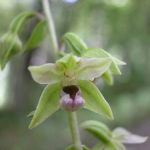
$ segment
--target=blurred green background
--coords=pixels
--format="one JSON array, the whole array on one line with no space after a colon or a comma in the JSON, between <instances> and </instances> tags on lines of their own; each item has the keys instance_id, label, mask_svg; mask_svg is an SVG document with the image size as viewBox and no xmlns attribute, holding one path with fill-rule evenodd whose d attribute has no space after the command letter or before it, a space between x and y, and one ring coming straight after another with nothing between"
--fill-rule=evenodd
<instances>
[{"instance_id":1,"label":"blurred green background","mask_svg":"<svg viewBox=\"0 0 150 150\"><path fill-rule=\"evenodd\" d=\"M79 110L77 113L79 124L87 120L96 120L104 122L112 129L119 126L124 127L133 133L145 136L150 136L150 52L150 0L51 0L51 7L59 42L62 35L69 31L78 34L86 42L88 46L100 47L109 52L113 55L127 62L127 65L121 68L122 75L114 75L114 85L110 86L101 81L97 85L106 99L109 103L112 109L114 116L114 121L111 121L86 109ZM37 104L40 96L45 86L37 84L33 81L27 67L30 65L40 65L45 63L54 61L51 52L51 45L48 37L41 46L34 50L23 56L15 56L7 65L3 72L0 72L0 150L63 150L72 143L67 114L61 110L58 111L37 127L31 130L27 129L31 119L26 117L31 111L35 110ZM42 12L41 3L37 0L0 0L0 36L2 36L7 30L13 18L23 11L37 11ZM26 41L38 20L32 18L26 25L21 34L21 40ZM82 142L90 148L99 142L96 139L86 132L81 130L81 134ZM146 143L138 145L126 145L128 150L150 150L150 139L148 139Z\"/></svg>"}]
</instances>

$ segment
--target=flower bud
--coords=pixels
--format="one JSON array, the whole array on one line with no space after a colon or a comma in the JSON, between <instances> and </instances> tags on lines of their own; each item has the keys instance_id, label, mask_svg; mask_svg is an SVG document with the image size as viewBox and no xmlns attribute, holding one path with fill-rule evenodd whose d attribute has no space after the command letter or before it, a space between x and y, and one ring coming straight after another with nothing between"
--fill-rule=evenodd
<instances>
[{"instance_id":1,"label":"flower bud","mask_svg":"<svg viewBox=\"0 0 150 150\"><path fill-rule=\"evenodd\" d=\"M82 93L81 92L80 88L79 88L76 86L74 85L70 85L72 86L67 86L62 88L60 92L60 96L61 98L59 103L62 110L69 112L71 112L76 111L80 109L85 105L85 101L81 96Z\"/></svg>"}]
</instances>

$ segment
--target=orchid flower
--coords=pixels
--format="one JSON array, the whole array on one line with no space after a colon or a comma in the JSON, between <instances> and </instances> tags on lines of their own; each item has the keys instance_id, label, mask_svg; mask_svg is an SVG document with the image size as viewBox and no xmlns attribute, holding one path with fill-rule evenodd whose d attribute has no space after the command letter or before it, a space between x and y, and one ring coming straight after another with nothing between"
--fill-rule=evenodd
<instances>
[{"instance_id":1,"label":"orchid flower","mask_svg":"<svg viewBox=\"0 0 150 150\"><path fill-rule=\"evenodd\" d=\"M107 71L111 63L111 58L107 57L108 58L94 58L82 59L79 57L74 56L70 54L66 55L55 63L56 64L51 63L40 66L35 66L29 67L29 71L30 71L32 76L35 81L41 84L48 84L44 90L41 96L37 107L30 125L29 128L33 128L39 124L60 108L67 112L71 112L76 111L84 107L90 110L108 117L108 118L113 119L112 111L109 105L104 98L100 92L93 83L88 80L90 80L100 76Z\"/></svg>"}]
</instances>

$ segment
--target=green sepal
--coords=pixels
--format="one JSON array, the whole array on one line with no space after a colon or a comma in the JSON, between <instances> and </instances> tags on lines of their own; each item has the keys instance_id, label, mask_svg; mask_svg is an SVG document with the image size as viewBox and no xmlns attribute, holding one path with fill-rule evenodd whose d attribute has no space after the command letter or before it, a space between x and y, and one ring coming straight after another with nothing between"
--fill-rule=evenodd
<instances>
[{"instance_id":1,"label":"green sepal","mask_svg":"<svg viewBox=\"0 0 150 150\"><path fill-rule=\"evenodd\" d=\"M31 129L37 126L38 125L51 115L56 111L58 110L60 106L59 107L60 96L59 96L61 88L61 82L56 82L58 83L49 84L44 90L41 96L38 104L34 115L30 124L29 127Z\"/></svg>"},{"instance_id":2,"label":"green sepal","mask_svg":"<svg viewBox=\"0 0 150 150\"><path fill-rule=\"evenodd\" d=\"M40 22L39 22L34 29L32 33L32 34L27 42L27 43L23 51L23 53L25 53L30 50L36 47L45 39L48 34L46 23L46 21L44 20Z\"/></svg>"},{"instance_id":3,"label":"green sepal","mask_svg":"<svg viewBox=\"0 0 150 150\"><path fill-rule=\"evenodd\" d=\"M30 18L34 16L36 16L38 15L34 12L24 12L22 13L15 18L12 22L9 28L10 31L15 33L19 33L24 25L25 25L26 21Z\"/></svg>"},{"instance_id":4,"label":"green sepal","mask_svg":"<svg viewBox=\"0 0 150 150\"><path fill-rule=\"evenodd\" d=\"M73 146L73 145L70 146L65 149L66 150L75 150ZM83 150L91 150L88 148L84 145L82 145Z\"/></svg>"},{"instance_id":5,"label":"green sepal","mask_svg":"<svg viewBox=\"0 0 150 150\"><path fill-rule=\"evenodd\" d=\"M112 61L111 66L110 64L110 69L112 73L117 74L121 74L121 73L117 65L116 60L120 65L121 63L122 62L122 64L126 64L124 63L121 61L117 59L116 59L107 52L102 49L94 47L90 47L92 48L88 48L86 51L85 50L83 54L82 54L84 58L100 58L107 57L111 57Z\"/></svg>"},{"instance_id":6,"label":"green sepal","mask_svg":"<svg viewBox=\"0 0 150 150\"><path fill-rule=\"evenodd\" d=\"M35 113L35 111L31 111L29 114L29 115L26 116L28 117L33 117Z\"/></svg>"},{"instance_id":7,"label":"green sepal","mask_svg":"<svg viewBox=\"0 0 150 150\"><path fill-rule=\"evenodd\" d=\"M86 49L87 49L87 47L85 43L84 43L80 37L73 33L66 33L62 38L62 42L65 41L75 55L80 56L81 56L82 52Z\"/></svg>"},{"instance_id":8,"label":"green sepal","mask_svg":"<svg viewBox=\"0 0 150 150\"><path fill-rule=\"evenodd\" d=\"M55 83L60 81L60 75L58 70L55 64L51 63L47 64L39 66L32 66L28 67L28 69L31 73L32 77L34 80L35 81L41 84L46 84Z\"/></svg>"},{"instance_id":9,"label":"green sepal","mask_svg":"<svg viewBox=\"0 0 150 150\"><path fill-rule=\"evenodd\" d=\"M83 80L79 80L78 83L82 92L82 97L86 102L85 106L84 107L92 111L102 115L106 116L111 119L113 119L113 115L111 109L109 105L100 92L94 84L89 81Z\"/></svg>"},{"instance_id":10,"label":"green sepal","mask_svg":"<svg viewBox=\"0 0 150 150\"><path fill-rule=\"evenodd\" d=\"M105 72L105 73L101 75L101 78L106 82L111 85L113 85L113 78L112 74L108 71Z\"/></svg>"},{"instance_id":11,"label":"green sepal","mask_svg":"<svg viewBox=\"0 0 150 150\"><path fill-rule=\"evenodd\" d=\"M89 127L94 127L99 129L103 131L110 137L112 137L112 134L109 128L104 124L98 121L92 120L88 121L86 121L80 125L81 127L81 128L85 129Z\"/></svg>"},{"instance_id":12,"label":"green sepal","mask_svg":"<svg viewBox=\"0 0 150 150\"><path fill-rule=\"evenodd\" d=\"M21 48L22 48L22 44L17 34L15 33L9 32L5 34L4 34L1 39L2 43L3 41L4 46L2 58L1 63L1 69L3 70L6 64L10 59L11 57L20 52ZM0 51L2 51L1 48Z\"/></svg>"}]
</instances>

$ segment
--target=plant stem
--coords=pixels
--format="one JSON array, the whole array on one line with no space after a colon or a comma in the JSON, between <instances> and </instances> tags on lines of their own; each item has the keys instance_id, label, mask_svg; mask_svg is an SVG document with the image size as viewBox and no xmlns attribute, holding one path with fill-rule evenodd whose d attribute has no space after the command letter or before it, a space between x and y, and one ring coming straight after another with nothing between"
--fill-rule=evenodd
<instances>
[{"instance_id":1,"label":"plant stem","mask_svg":"<svg viewBox=\"0 0 150 150\"><path fill-rule=\"evenodd\" d=\"M47 24L51 40L52 48L55 59L56 61L57 59L57 54L59 47L58 48L58 43L56 35L54 23L51 13L50 9L50 5L49 0L41 0L42 2L43 7L45 15L47 22Z\"/></svg>"},{"instance_id":2,"label":"plant stem","mask_svg":"<svg viewBox=\"0 0 150 150\"><path fill-rule=\"evenodd\" d=\"M74 149L75 150L82 150L82 146L79 133L77 120L76 113L77 112L71 112L73 113L68 113L69 117L70 127L73 141Z\"/></svg>"}]
</instances>

